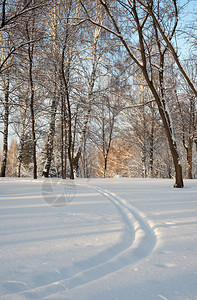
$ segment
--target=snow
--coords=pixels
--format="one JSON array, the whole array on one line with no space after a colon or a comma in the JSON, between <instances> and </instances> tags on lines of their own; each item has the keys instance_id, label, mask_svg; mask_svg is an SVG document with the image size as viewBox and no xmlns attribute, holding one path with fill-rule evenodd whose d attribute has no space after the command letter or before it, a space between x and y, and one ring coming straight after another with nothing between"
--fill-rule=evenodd
<instances>
[{"instance_id":1,"label":"snow","mask_svg":"<svg viewBox=\"0 0 197 300\"><path fill-rule=\"evenodd\" d=\"M39 180L5 178L0 181L0 299L12 299L16 300L33 299L113 300L117 299L132 300L197 300L197 260L196 256L197 240L197 180L185 180L185 189L173 189L174 180L161 179L140 179L124 178L102 179L77 179L73 182L54 179L37 179Z\"/></svg>"}]
</instances>

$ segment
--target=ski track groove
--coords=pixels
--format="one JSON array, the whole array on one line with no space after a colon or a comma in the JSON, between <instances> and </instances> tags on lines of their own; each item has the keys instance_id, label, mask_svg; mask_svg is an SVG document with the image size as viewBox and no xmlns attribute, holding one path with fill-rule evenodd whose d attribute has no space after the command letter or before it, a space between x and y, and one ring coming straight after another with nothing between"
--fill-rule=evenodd
<instances>
[{"instance_id":1,"label":"ski track groove","mask_svg":"<svg viewBox=\"0 0 197 300\"><path fill-rule=\"evenodd\" d=\"M154 223L150 220L138 209L114 193L96 186L86 184L87 187L94 190L104 196L116 206L130 231L131 235L130 245L128 247L109 259L98 264L85 269L74 275L68 278L64 279L41 286L27 290L24 290L19 293L13 293L0 296L0 299L9 300L15 299L19 300L32 299L49 299L60 292L72 289L96 280L119 270L129 265L134 264L148 256L153 251L157 244L159 236L158 232ZM77 184L83 186L85 184ZM135 237L132 237L133 233Z\"/></svg>"}]
</instances>

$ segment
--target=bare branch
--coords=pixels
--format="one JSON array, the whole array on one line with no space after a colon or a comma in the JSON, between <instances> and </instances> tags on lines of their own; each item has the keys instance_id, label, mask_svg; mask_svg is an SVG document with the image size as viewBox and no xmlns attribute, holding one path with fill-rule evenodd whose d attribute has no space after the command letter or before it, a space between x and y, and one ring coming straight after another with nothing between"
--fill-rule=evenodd
<instances>
[{"instance_id":1,"label":"bare branch","mask_svg":"<svg viewBox=\"0 0 197 300\"><path fill-rule=\"evenodd\" d=\"M33 10L35 10L43 6L47 5L46 1L45 3L44 1L37 5L30 7L28 6L31 4L32 0L28 1L26 5L17 13L16 13L11 16L6 20L5 10L5 6L6 0L4 0L2 6L2 21L0 26L0 30L2 30L5 26L9 25L15 20L25 14Z\"/></svg>"},{"instance_id":2,"label":"bare branch","mask_svg":"<svg viewBox=\"0 0 197 300\"><path fill-rule=\"evenodd\" d=\"M9 53L3 61L0 66L0 75L5 69L9 68L7 67L4 69L2 69L3 67L11 56L17 51L21 48L27 45L32 44L39 41L40 40L45 38L46 37L41 37L41 38L33 40L31 40L27 42L21 44L17 47L13 47L10 51Z\"/></svg>"},{"instance_id":3,"label":"bare branch","mask_svg":"<svg viewBox=\"0 0 197 300\"><path fill-rule=\"evenodd\" d=\"M174 47L171 42L171 40L174 34L177 24L178 19L176 17L176 21L172 32L169 38L168 36L167 36L158 19L155 15L154 11L153 11L151 6L149 4L145 4L143 1L139 0L138 1L139 3L148 9L148 11L152 18L159 31L168 47L172 54L176 63L179 68L180 71L186 80L191 89L197 98L197 89L181 63L177 53L174 48ZM177 9L175 5L175 7L176 12L177 14ZM176 5L176 1L174 0L174 2Z\"/></svg>"}]
</instances>

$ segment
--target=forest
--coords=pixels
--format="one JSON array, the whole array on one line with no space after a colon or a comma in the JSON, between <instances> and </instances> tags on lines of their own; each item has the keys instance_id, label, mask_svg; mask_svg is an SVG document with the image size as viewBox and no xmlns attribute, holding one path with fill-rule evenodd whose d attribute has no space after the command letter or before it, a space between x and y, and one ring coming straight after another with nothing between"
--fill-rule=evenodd
<instances>
[{"instance_id":1,"label":"forest","mask_svg":"<svg viewBox=\"0 0 197 300\"><path fill-rule=\"evenodd\" d=\"M63 0L2 0L0 6L0 177L57 177L73 179L77 177L89 178L96 177L102 178L119 176L130 177L175 178L175 187L184 187L183 178L197 178L197 112L196 108L197 90L196 82L197 78L197 13L194 6L194 1L178 0Z\"/></svg>"}]
</instances>

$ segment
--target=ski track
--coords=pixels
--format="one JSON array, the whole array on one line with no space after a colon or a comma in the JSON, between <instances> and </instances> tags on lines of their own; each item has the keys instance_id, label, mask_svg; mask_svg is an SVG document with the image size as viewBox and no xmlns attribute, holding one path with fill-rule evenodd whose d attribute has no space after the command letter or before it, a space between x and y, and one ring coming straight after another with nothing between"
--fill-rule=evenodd
<instances>
[{"instance_id":1,"label":"ski track","mask_svg":"<svg viewBox=\"0 0 197 300\"><path fill-rule=\"evenodd\" d=\"M85 284L96 280L119 270L129 265L134 264L148 256L155 248L160 237L159 231L154 223L150 220L138 209L114 193L96 186L84 184L79 184L77 185L85 186L96 191L105 197L115 205L119 211L124 221L130 232L130 239L128 247L109 259L99 264L95 265L83 270L68 278L64 279L32 289L26 289L17 293L6 294L0 297L0 299L8 300L43 299L49 299L54 295L59 293Z\"/></svg>"}]
</instances>

